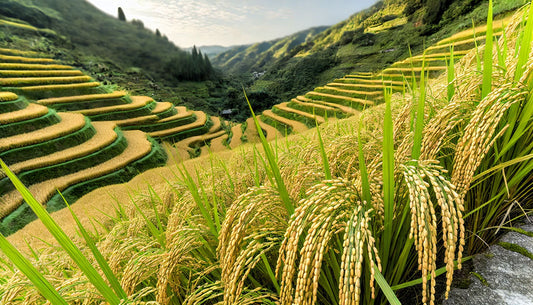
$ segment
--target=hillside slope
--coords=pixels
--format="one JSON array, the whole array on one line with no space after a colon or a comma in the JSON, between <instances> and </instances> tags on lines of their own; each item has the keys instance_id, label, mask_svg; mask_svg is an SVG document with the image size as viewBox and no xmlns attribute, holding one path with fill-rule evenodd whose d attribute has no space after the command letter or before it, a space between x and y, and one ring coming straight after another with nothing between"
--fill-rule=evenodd
<instances>
[{"instance_id":1,"label":"hillside slope","mask_svg":"<svg viewBox=\"0 0 533 305\"><path fill-rule=\"evenodd\" d=\"M177 53L182 51L166 39L158 36L140 25L136 25L129 22L124 22L105 14L84 0L43 0L35 1L1 0L0 14L8 17L17 18L28 22L37 27L51 29L68 38L74 46L89 54L111 60L115 63L127 67L139 67L153 75L159 75L163 70L169 54Z\"/></svg>"},{"instance_id":2,"label":"hillside slope","mask_svg":"<svg viewBox=\"0 0 533 305\"><path fill-rule=\"evenodd\" d=\"M251 92L265 92L277 98L281 102L302 94L335 79L354 72L376 72L397 61L409 57L410 52L415 53L421 52L425 46L430 45L456 32L472 28L472 23L482 24L486 17L488 2L476 0L462 1L450 0L428 1L412 0L408 1L392 0L383 0L368 9L353 15L349 18L333 26L274 58L270 58L270 62L261 64L265 67L269 67L264 75L258 79L253 79L252 72L257 71L254 66L245 71L246 64L243 57L216 63L229 73L240 71L252 79ZM521 0L494 0L494 15L504 15L523 4ZM257 53L254 58L259 63L265 55L261 53ZM252 62L253 58L246 58L246 62ZM232 52L244 52L235 48Z\"/></svg>"},{"instance_id":3,"label":"hillside slope","mask_svg":"<svg viewBox=\"0 0 533 305\"><path fill-rule=\"evenodd\" d=\"M299 45L312 40L315 36L328 28L325 26L312 28L281 38L249 45L237 46L219 54L212 59L212 63L230 73L245 73L253 71L257 72L261 72L269 68L273 62L289 52Z\"/></svg>"}]
</instances>

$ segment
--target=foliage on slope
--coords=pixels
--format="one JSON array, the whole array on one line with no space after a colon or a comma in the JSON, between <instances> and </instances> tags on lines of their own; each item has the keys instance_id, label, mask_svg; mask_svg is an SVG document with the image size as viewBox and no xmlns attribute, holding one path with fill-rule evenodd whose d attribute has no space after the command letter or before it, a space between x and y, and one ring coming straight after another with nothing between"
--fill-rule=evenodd
<instances>
[{"instance_id":1,"label":"foliage on slope","mask_svg":"<svg viewBox=\"0 0 533 305\"><path fill-rule=\"evenodd\" d=\"M212 59L213 64L225 70L225 72L236 74L251 72L263 72L269 68L272 62L289 52L299 45L312 40L315 35L327 29L327 26L316 27L274 40L257 43L250 45L237 46L216 56Z\"/></svg>"}]
</instances>

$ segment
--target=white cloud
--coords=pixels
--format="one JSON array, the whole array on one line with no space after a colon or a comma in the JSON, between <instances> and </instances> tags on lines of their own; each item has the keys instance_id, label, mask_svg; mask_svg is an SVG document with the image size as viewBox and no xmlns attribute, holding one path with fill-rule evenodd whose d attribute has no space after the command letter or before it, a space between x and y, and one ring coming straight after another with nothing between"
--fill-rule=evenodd
<instances>
[{"instance_id":1,"label":"white cloud","mask_svg":"<svg viewBox=\"0 0 533 305\"><path fill-rule=\"evenodd\" d=\"M122 7L128 20L135 19L141 19L146 27L153 29L157 28L177 44L184 47L193 45L220 44L226 45L241 44L268 40L284 36L309 27L335 23L347 17L354 12L339 4L359 2L351 0L328 0L332 3L316 0L272 0L268 2L257 0L123 0L87 0L111 15L116 16L118 6ZM330 16L332 11L340 11L346 16L338 17ZM366 0L367 4L356 4L364 7L376 0Z\"/></svg>"}]
</instances>

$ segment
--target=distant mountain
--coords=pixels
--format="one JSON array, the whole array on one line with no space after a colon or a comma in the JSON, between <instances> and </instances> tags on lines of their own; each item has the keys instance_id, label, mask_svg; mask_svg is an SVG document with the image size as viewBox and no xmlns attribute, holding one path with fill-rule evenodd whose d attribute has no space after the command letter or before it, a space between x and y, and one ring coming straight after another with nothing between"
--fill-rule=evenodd
<instances>
[{"instance_id":1,"label":"distant mountain","mask_svg":"<svg viewBox=\"0 0 533 305\"><path fill-rule=\"evenodd\" d=\"M252 83L248 91L262 93L279 102L286 101L342 76L356 71L365 72L378 71L398 60L409 57L409 52L417 53L421 51L425 45L446 37L457 31L472 27L472 22L479 24L483 23L487 14L488 1L479 0L383 0L337 24L325 29L320 27L308 35L303 32L292 35L282 39L235 48L220 54L212 60L213 64L229 74L240 74L249 78ZM503 14L523 4L522 0L494 0L494 15ZM258 74L254 72L266 72Z\"/></svg>"},{"instance_id":2,"label":"distant mountain","mask_svg":"<svg viewBox=\"0 0 533 305\"><path fill-rule=\"evenodd\" d=\"M262 72L269 68L275 60L285 56L297 46L312 40L314 36L329 28L326 26L322 26L309 29L281 38L269 41L248 45L237 46L219 54L211 60L214 65L220 67L230 73Z\"/></svg>"}]
</instances>

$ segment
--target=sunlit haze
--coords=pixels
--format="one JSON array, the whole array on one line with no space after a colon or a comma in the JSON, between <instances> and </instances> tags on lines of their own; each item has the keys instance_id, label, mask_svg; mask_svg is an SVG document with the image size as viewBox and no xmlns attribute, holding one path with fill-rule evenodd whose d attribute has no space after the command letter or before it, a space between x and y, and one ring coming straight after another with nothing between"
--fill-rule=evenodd
<instances>
[{"instance_id":1,"label":"sunlit haze","mask_svg":"<svg viewBox=\"0 0 533 305\"><path fill-rule=\"evenodd\" d=\"M275 0L271 1L257 0L172 0L168 1L158 0L87 0L92 4L110 15L117 16L117 8L121 6L125 13L127 20L138 19L142 20L145 26L153 30L157 29L180 47L188 47L194 45L222 45L226 46L264 41L282 37L314 26L331 25L341 21L353 14L372 5L377 0Z\"/></svg>"}]
</instances>

